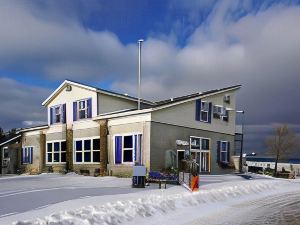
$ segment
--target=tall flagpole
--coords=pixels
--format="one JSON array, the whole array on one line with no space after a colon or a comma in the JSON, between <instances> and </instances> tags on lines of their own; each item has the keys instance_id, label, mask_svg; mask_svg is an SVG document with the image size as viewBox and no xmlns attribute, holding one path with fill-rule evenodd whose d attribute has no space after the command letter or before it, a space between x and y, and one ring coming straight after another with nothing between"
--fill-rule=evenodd
<instances>
[{"instance_id":1,"label":"tall flagpole","mask_svg":"<svg viewBox=\"0 0 300 225\"><path fill-rule=\"evenodd\" d=\"M141 52L142 42L145 40L141 39L139 40L138 41L138 61L139 59L138 68L138 110L140 110L141 93Z\"/></svg>"}]
</instances>

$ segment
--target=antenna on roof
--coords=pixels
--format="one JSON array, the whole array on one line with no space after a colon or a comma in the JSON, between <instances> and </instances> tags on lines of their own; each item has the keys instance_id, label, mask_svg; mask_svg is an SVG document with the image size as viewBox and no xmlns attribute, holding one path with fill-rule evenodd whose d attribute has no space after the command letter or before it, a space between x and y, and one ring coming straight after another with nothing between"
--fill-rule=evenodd
<instances>
[{"instance_id":1,"label":"antenna on roof","mask_svg":"<svg viewBox=\"0 0 300 225\"><path fill-rule=\"evenodd\" d=\"M140 94L141 90L141 52L142 42L145 40L141 39L139 40L138 41L138 57L139 61L138 66L138 110L140 110L140 105L141 95L140 97L141 93Z\"/></svg>"}]
</instances>

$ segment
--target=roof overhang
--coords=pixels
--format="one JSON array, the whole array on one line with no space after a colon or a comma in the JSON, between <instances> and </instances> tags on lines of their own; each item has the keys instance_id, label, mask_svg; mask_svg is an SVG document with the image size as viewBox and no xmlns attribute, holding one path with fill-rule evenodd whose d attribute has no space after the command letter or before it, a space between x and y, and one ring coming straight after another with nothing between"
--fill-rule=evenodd
<instances>
[{"instance_id":1,"label":"roof overhang","mask_svg":"<svg viewBox=\"0 0 300 225\"><path fill-rule=\"evenodd\" d=\"M2 143L0 143L0 147L12 141L21 137L21 133L20 135L18 135L10 139L9 139Z\"/></svg>"},{"instance_id":2,"label":"roof overhang","mask_svg":"<svg viewBox=\"0 0 300 225\"><path fill-rule=\"evenodd\" d=\"M25 132L32 131L40 130L49 128L49 126L48 125L45 125L41 126L33 127L25 128L19 131L21 133Z\"/></svg>"}]
</instances>

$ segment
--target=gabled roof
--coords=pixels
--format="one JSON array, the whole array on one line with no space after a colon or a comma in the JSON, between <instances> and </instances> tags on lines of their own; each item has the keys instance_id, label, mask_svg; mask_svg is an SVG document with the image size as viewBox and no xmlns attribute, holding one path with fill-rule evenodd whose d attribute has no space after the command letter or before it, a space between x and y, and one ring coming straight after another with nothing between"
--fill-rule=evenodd
<instances>
[{"instance_id":1,"label":"gabled roof","mask_svg":"<svg viewBox=\"0 0 300 225\"><path fill-rule=\"evenodd\" d=\"M130 96L126 94L121 94L116 92L110 91L100 88L85 84L77 82L70 80L64 80L64 81L47 99L41 104L44 106L48 104L65 86L69 85L73 85L78 87L82 87L82 88L100 93L101 93L117 97L133 101L137 101L139 100L135 97ZM151 105L155 105L156 104L152 102L147 100L141 99L141 102L145 104Z\"/></svg>"},{"instance_id":2,"label":"gabled roof","mask_svg":"<svg viewBox=\"0 0 300 225\"><path fill-rule=\"evenodd\" d=\"M124 112L115 112L107 113L104 115L98 115L94 120L100 119L101 118L105 119L110 118L121 117L134 115L147 113L174 106L180 104L187 102L196 100L197 99L214 95L233 90L237 90L242 86L240 85L233 85L235 86L231 86L220 89L216 89L203 92L196 93L179 97L169 99L156 102L155 101L155 105L151 108L139 110L128 110Z\"/></svg>"},{"instance_id":3,"label":"gabled roof","mask_svg":"<svg viewBox=\"0 0 300 225\"><path fill-rule=\"evenodd\" d=\"M0 147L10 142L19 138L20 136L21 138L21 134L17 133L16 134L12 133L14 134L8 134L4 136L1 138L0 139Z\"/></svg>"}]
</instances>

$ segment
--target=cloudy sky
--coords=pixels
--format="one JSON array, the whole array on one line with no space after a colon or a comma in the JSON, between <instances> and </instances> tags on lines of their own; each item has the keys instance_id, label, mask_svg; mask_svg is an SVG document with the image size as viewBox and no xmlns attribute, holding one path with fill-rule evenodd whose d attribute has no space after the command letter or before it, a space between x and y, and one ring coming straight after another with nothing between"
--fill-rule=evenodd
<instances>
[{"instance_id":1,"label":"cloudy sky","mask_svg":"<svg viewBox=\"0 0 300 225\"><path fill-rule=\"evenodd\" d=\"M300 136L299 102L300 92L300 1L260 0L221 1L203 0L199 1L169 0L162 1L158 0L147 1L133 0L122 1L82 0L25 1L1 0L0 7L0 126L6 129L35 125L46 122L45 110L40 103L66 78L78 81L123 93L136 94L137 72L137 40L143 37L143 61L142 94L144 98L155 100L237 84L243 85L238 97L238 110L245 110L246 151L258 151L264 149L263 140L277 124L286 123Z\"/></svg>"}]
</instances>

